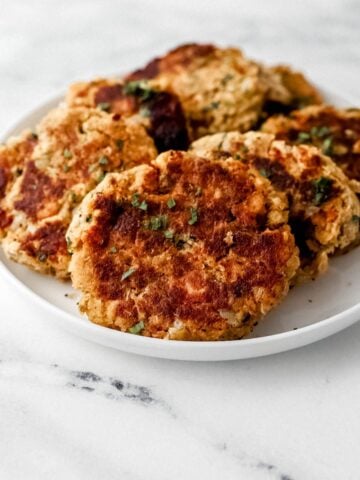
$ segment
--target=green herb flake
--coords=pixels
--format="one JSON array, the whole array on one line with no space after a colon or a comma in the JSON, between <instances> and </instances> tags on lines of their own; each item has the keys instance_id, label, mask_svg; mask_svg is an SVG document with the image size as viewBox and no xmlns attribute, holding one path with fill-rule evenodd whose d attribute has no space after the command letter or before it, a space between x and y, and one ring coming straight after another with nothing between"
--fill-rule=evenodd
<instances>
[{"instance_id":1,"label":"green herb flake","mask_svg":"<svg viewBox=\"0 0 360 480\"><path fill-rule=\"evenodd\" d=\"M123 90L126 95L133 95L139 97L142 101L148 100L153 96L154 92L149 86L147 82L148 81L142 80L138 81L131 81L124 86Z\"/></svg>"},{"instance_id":2,"label":"green herb flake","mask_svg":"<svg viewBox=\"0 0 360 480\"><path fill-rule=\"evenodd\" d=\"M333 144L333 140L332 137L328 137L323 141L322 148L322 152L326 155L331 155L332 151Z\"/></svg>"},{"instance_id":3,"label":"green herb flake","mask_svg":"<svg viewBox=\"0 0 360 480\"><path fill-rule=\"evenodd\" d=\"M132 267L130 268L122 274L121 279L121 281L123 281L130 277L136 270L137 269Z\"/></svg>"},{"instance_id":4,"label":"green herb flake","mask_svg":"<svg viewBox=\"0 0 360 480\"><path fill-rule=\"evenodd\" d=\"M202 195L202 188L198 186L195 191L195 196L197 197Z\"/></svg>"},{"instance_id":5,"label":"green herb flake","mask_svg":"<svg viewBox=\"0 0 360 480\"><path fill-rule=\"evenodd\" d=\"M132 206L137 207L141 206L140 205L139 197L140 197L139 193L134 193L132 196L131 202Z\"/></svg>"},{"instance_id":6,"label":"green herb flake","mask_svg":"<svg viewBox=\"0 0 360 480\"><path fill-rule=\"evenodd\" d=\"M170 230L166 230L165 232L164 230L164 237L168 239L173 239L174 237L174 232Z\"/></svg>"},{"instance_id":7,"label":"green herb flake","mask_svg":"<svg viewBox=\"0 0 360 480\"><path fill-rule=\"evenodd\" d=\"M171 209L175 207L176 203L176 202L173 198L169 198L168 202L167 200L167 205L169 209Z\"/></svg>"},{"instance_id":8,"label":"green herb flake","mask_svg":"<svg viewBox=\"0 0 360 480\"><path fill-rule=\"evenodd\" d=\"M41 253L43 252L39 253L38 258L38 259L40 262L44 262L46 261L48 257L46 253Z\"/></svg>"},{"instance_id":9,"label":"green herb flake","mask_svg":"<svg viewBox=\"0 0 360 480\"><path fill-rule=\"evenodd\" d=\"M124 146L124 140L120 139L117 139L115 142L116 145L119 150L122 150Z\"/></svg>"},{"instance_id":10,"label":"green herb flake","mask_svg":"<svg viewBox=\"0 0 360 480\"><path fill-rule=\"evenodd\" d=\"M297 137L297 141L301 143L307 142L311 139L311 135L307 132L299 132Z\"/></svg>"},{"instance_id":11,"label":"green herb flake","mask_svg":"<svg viewBox=\"0 0 360 480\"><path fill-rule=\"evenodd\" d=\"M76 193L71 191L70 193L71 201L74 203L76 203L78 199Z\"/></svg>"},{"instance_id":12,"label":"green herb flake","mask_svg":"<svg viewBox=\"0 0 360 480\"><path fill-rule=\"evenodd\" d=\"M157 215L159 216L154 216L152 217L144 223L144 227L147 229L156 231L158 230L162 230L166 229L168 222L168 217L165 215Z\"/></svg>"},{"instance_id":13,"label":"green herb flake","mask_svg":"<svg viewBox=\"0 0 360 480\"><path fill-rule=\"evenodd\" d=\"M128 329L129 333L136 334L136 335L140 334L142 330L143 330L145 326L143 321L141 321L137 323L132 327Z\"/></svg>"},{"instance_id":14,"label":"green herb flake","mask_svg":"<svg viewBox=\"0 0 360 480\"><path fill-rule=\"evenodd\" d=\"M117 253L118 250L117 249L115 246L112 246L109 251L111 251L109 252L113 254Z\"/></svg>"},{"instance_id":15,"label":"green herb flake","mask_svg":"<svg viewBox=\"0 0 360 480\"><path fill-rule=\"evenodd\" d=\"M98 183L100 183L105 177L107 173L108 172L102 171L104 172L101 172L98 178Z\"/></svg>"},{"instance_id":16,"label":"green herb flake","mask_svg":"<svg viewBox=\"0 0 360 480\"><path fill-rule=\"evenodd\" d=\"M68 250L70 248L72 243L70 237L66 237L66 242Z\"/></svg>"},{"instance_id":17,"label":"green herb flake","mask_svg":"<svg viewBox=\"0 0 360 480\"><path fill-rule=\"evenodd\" d=\"M108 165L109 161L107 157L105 156L101 156L98 162L101 165Z\"/></svg>"},{"instance_id":18,"label":"green herb flake","mask_svg":"<svg viewBox=\"0 0 360 480\"><path fill-rule=\"evenodd\" d=\"M64 157L68 159L72 158L73 154L72 153L69 149L64 149L63 154Z\"/></svg>"},{"instance_id":19,"label":"green herb flake","mask_svg":"<svg viewBox=\"0 0 360 480\"><path fill-rule=\"evenodd\" d=\"M208 105L203 108L204 112L207 112L218 109L220 105L220 102L218 101L213 101Z\"/></svg>"},{"instance_id":20,"label":"green herb flake","mask_svg":"<svg viewBox=\"0 0 360 480\"><path fill-rule=\"evenodd\" d=\"M37 133L33 131L32 133L31 131L31 137L33 140L37 140L38 139L38 135Z\"/></svg>"},{"instance_id":21,"label":"green herb flake","mask_svg":"<svg viewBox=\"0 0 360 480\"><path fill-rule=\"evenodd\" d=\"M331 132L328 126L315 126L311 128L310 133L312 137L324 138L324 137L328 136Z\"/></svg>"},{"instance_id":22,"label":"green herb flake","mask_svg":"<svg viewBox=\"0 0 360 480\"><path fill-rule=\"evenodd\" d=\"M148 205L146 201L144 199L140 204L138 208L141 210L146 211L147 211L148 207Z\"/></svg>"},{"instance_id":23,"label":"green herb flake","mask_svg":"<svg viewBox=\"0 0 360 480\"><path fill-rule=\"evenodd\" d=\"M232 74L227 74L222 78L221 83L224 87L226 85L228 81L232 80L234 78Z\"/></svg>"},{"instance_id":24,"label":"green herb flake","mask_svg":"<svg viewBox=\"0 0 360 480\"><path fill-rule=\"evenodd\" d=\"M167 225L168 220L166 215L158 215L160 216L151 217L150 220L150 229L155 231L158 230L165 229Z\"/></svg>"},{"instance_id":25,"label":"green herb flake","mask_svg":"<svg viewBox=\"0 0 360 480\"><path fill-rule=\"evenodd\" d=\"M148 107L144 106L139 109L139 113L142 117L147 118L149 118L151 115L150 109Z\"/></svg>"},{"instance_id":26,"label":"green herb flake","mask_svg":"<svg viewBox=\"0 0 360 480\"><path fill-rule=\"evenodd\" d=\"M320 178L312 181L313 188L314 192L314 204L318 206L319 205L323 203L328 198L331 191L332 181L332 180L324 177L320 177Z\"/></svg>"},{"instance_id":27,"label":"green herb flake","mask_svg":"<svg viewBox=\"0 0 360 480\"><path fill-rule=\"evenodd\" d=\"M260 175L266 178L269 178L271 174L271 171L268 169L263 167L259 169L259 171Z\"/></svg>"},{"instance_id":28,"label":"green herb flake","mask_svg":"<svg viewBox=\"0 0 360 480\"><path fill-rule=\"evenodd\" d=\"M194 225L198 220L198 210L196 208L192 207L191 206L190 213L190 217L188 221L189 226L190 225Z\"/></svg>"},{"instance_id":29,"label":"green herb flake","mask_svg":"<svg viewBox=\"0 0 360 480\"><path fill-rule=\"evenodd\" d=\"M358 215L353 215L352 217L352 221L355 222L359 222L360 220L360 216Z\"/></svg>"},{"instance_id":30,"label":"green herb flake","mask_svg":"<svg viewBox=\"0 0 360 480\"><path fill-rule=\"evenodd\" d=\"M69 165L65 164L63 167L63 169L64 173L70 172L69 171L70 169Z\"/></svg>"},{"instance_id":31,"label":"green herb flake","mask_svg":"<svg viewBox=\"0 0 360 480\"><path fill-rule=\"evenodd\" d=\"M86 221L87 223L91 222L92 218L92 215L90 214L86 217Z\"/></svg>"},{"instance_id":32,"label":"green herb flake","mask_svg":"<svg viewBox=\"0 0 360 480\"><path fill-rule=\"evenodd\" d=\"M107 112L109 112L111 106L110 103L106 102L101 102L97 104L97 107L101 110Z\"/></svg>"}]
</instances>

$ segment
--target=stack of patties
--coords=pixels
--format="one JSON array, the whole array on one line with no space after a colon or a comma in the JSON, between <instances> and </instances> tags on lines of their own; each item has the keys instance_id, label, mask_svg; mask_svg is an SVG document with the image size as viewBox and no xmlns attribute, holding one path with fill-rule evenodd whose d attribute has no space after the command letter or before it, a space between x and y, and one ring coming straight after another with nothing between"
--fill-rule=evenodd
<instances>
[{"instance_id":1,"label":"stack of patties","mask_svg":"<svg viewBox=\"0 0 360 480\"><path fill-rule=\"evenodd\" d=\"M65 102L47 115L33 132L27 131L0 148L0 231L4 250L7 256L36 270L65 279L70 275L75 288L82 292L80 307L93 322L122 331L160 338L187 340L220 340L241 338L251 332L255 324L283 299L292 284L315 277L326 270L329 256L348 249L358 242L360 210L356 169L359 128L351 126L355 113L332 111L332 124L325 126L320 118L323 111L329 119L329 107L320 106L321 96L301 74L283 66L267 67L248 59L237 49L192 44L180 47L121 79L100 79L70 86ZM261 126L263 132L247 132Z\"/></svg>"},{"instance_id":2,"label":"stack of patties","mask_svg":"<svg viewBox=\"0 0 360 480\"><path fill-rule=\"evenodd\" d=\"M192 44L179 47L160 58L156 58L143 68L132 73L121 79L99 79L92 82L75 84L70 87L66 100L69 106L99 107L108 111L128 115L139 106L146 127L155 130L159 115L168 114L171 119L164 136L171 139L177 135L170 130L175 129L175 108L170 104L178 98L185 116L188 136L191 141L205 135L222 131L238 130L244 132L255 127L268 113L289 111L301 106L321 103L322 99L320 95L308 81L298 72L294 72L287 66L266 67L245 57L239 49L231 48L219 48L212 45L203 45ZM159 95L162 99L161 105L154 105ZM184 149L184 141L177 148ZM130 98L129 95L135 95L136 99Z\"/></svg>"}]
</instances>

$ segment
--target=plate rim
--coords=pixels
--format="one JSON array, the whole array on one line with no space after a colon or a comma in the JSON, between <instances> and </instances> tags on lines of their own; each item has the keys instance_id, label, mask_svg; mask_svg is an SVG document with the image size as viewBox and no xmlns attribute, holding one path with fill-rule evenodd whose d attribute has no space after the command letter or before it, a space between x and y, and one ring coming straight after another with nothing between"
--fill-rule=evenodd
<instances>
[{"instance_id":1,"label":"plate rim","mask_svg":"<svg viewBox=\"0 0 360 480\"><path fill-rule=\"evenodd\" d=\"M260 337L234 340L214 341L179 341L146 337L108 328L94 323L89 320L79 322L79 318L55 305L34 291L6 266L0 258L0 272L3 278L8 280L21 292L25 293L28 299L33 301L44 310L52 313L58 319L65 320L66 324L60 323L66 330L74 332L90 341L104 345L110 346L119 350L160 358L203 361L219 361L252 358L273 354L295 349L305 345L310 344L336 333L344 329L360 320L360 302L336 314L313 323L299 328ZM38 106L33 108L23 115L3 132L0 133L0 141L4 141L11 136L15 135L15 131L19 130L26 121L40 111L52 108L64 99L64 93L45 98ZM339 95L331 90L315 84L315 86L327 96L331 96L356 105L356 99L349 95ZM273 351L256 351L251 354L249 348L269 346L273 344L278 347ZM225 355L218 358L210 358L206 355L207 351L225 352L229 349L229 355ZM205 358L195 358L198 351L205 352ZM119 339L123 339L128 345L115 345ZM337 325L340 328L333 328L343 318L344 324ZM291 340L296 340L296 345L291 345ZM311 338L311 334L318 333ZM245 355L240 352L245 350Z\"/></svg>"}]
</instances>

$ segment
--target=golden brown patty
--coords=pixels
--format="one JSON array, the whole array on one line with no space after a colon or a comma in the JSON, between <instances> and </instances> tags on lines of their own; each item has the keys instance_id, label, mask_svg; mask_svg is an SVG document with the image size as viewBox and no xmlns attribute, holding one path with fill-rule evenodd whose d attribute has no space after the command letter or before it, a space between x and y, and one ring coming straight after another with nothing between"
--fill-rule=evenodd
<instances>
[{"instance_id":1,"label":"golden brown patty","mask_svg":"<svg viewBox=\"0 0 360 480\"><path fill-rule=\"evenodd\" d=\"M61 107L50 112L39 125L37 131L37 144L32 153L28 155L22 168L24 172L18 178L2 203L5 213L11 220L5 229L7 234L3 242L4 251L10 258L45 273L52 273L63 279L69 274L67 270L69 259L65 237L65 233L72 217L72 212L86 194L99 183L108 171L119 171L143 163L148 163L155 158L157 153L152 140L142 126L130 120L122 120L119 115L110 115L95 109L77 108L69 109Z\"/></svg>"},{"instance_id":2,"label":"golden brown patty","mask_svg":"<svg viewBox=\"0 0 360 480\"><path fill-rule=\"evenodd\" d=\"M66 102L70 107L79 106L91 108L96 107L106 112L119 114L124 117L134 117L137 122L142 124L153 139L158 151L162 152L170 149L187 149L189 141L185 117L182 107L178 99L173 93L162 90L157 86L144 81L127 83L118 79L98 79L87 83L83 82L71 85L66 96Z\"/></svg>"},{"instance_id":3,"label":"golden brown patty","mask_svg":"<svg viewBox=\"0 0 360 480\"><path fill-rule=\"evenodd\" d=\"M301 268L298 274L298 280L313 278L327 268L328 256L338 250L345 249L359 239L359 219L360 207L359 202L346 177L331 159L321 154L319 150L313 146L301 145L291 146L282 141L275 140L273 135L255 132L243 134L232 132L205 137L192 144L192 150L198 154L212 158L217 154L218 158L229 155L257 169L264 176L269 179L276 189L287 194L289 200L290 214L289 221L300 250Z\"/></svg>"},{"instance_id":4,"label":"golden brown patty","mask_svg":"<svg viewBox=\"0 0 360 480\"><path fill-rule=\"evenodd\" d=\"M17 177L22 174L23 166L24 162L30 157L37 142L37 136L30 131L26 131L18 137L13 137L8 140L6 144L0 146L0 238L4 235L4 230L8 227L12 220L10 215L4 210L3 205L6 196L9 192Z\"/></svg>"},{"instance_id":5,"label":"golden brown patty","mask_svg":"<svg viewBox=\"0 0 360 480\"><path fill-rule=\"evenodd\" d=\"M294 144L304 143L315 145L321 149L327 155L331 157L350 179L360 181L360 109L337 109L331 106L323 105L325 106L315 106L293 112L289 117L281 116L276 116L271 118L263 125L262 131L274 134L277 138L285 140Z\"/></svg>"},{"instance_id":6,"label":"golden brown patty","mask_svg":"<svg viewBox=\"0 0 360 480\"><path fill-rule=\"evenodd\" d=\"M265 118L270 115L277 113L288 113L296 109L305 107L309 105L314 105L323 103L323 98L314 86L306 79L302 73L293 70L289 67L285 65L278 65L273 67L263 67L262 72L264 81L269 87L266 97L266 101L263 108L262 117Z\"/></svg>"},{"instance_id":7,"label":"golden brown patty","mask_svg":"<svg viewBox=\"0 0 360 480\"><path fill-rule=\"evenodd\" d=\"M180 149L186 147L183 119L180 111L185 114L187 126L187 135L193 140L207 134L222 131L236 130L245 131L254 126L262 116L275 111L288 111L299 106L300 102L316 103L320 102L320 96L301 74L282 66L268 68L246 58L240 50L235 48L220 48L210 45L189 44L178 47L162 57L153 60L143 68L132 73L121 80L111 79L101 79L88 83L79 83L70 87L67 97L68 105L100 106L125 115L132 115L145 107L151 122L157 119L158 130L164 131L164 125L168 125L166 129L175 139L182 138L181 142L170 139L167 143L168 148ZM153 106L149 100L152 91L165 97L162 101L163 106L154 110L156 95L154 94ZM167 112L166 120L160 116L158 110ZM160 152L166 149L158 148ZM177 106L177 98L180 102Z\"/></svg>"},{"instance_id":8,"label":"golden brown patty","mask_svg":"<svg viewBox=\"0 0 360 480\"><path fill-rule=\"evenodd\" d=\"M259 117L265 97L266 88L260 77L260 68L256 63L246 59L239 49L231 48L218 48L212 45L203 45L191 44L179 47L162 57L151 62L142 70L137 71L128 76L127 80L139 80L146 78L160 85L162 89L170 91L179 97L187 119L191 139L195 139L209 133L237 129L244 131L248 129L256 123Z\"/></svg>"},{"instance_id":9,"label":"golden brown patty","mask_svg":"<svg viewBox=\"0 0 360 480\"><path fill-rule=\"evenodd\" d=\"M188 340L215 340L240 338L249 333L257 320L279 303L288 291L290 281L298 267L298 252L287 224L287 205L283 195L276 193L267 180L250 167L232 159L211 162L188 153L171 151L159 156L150 166L142 165L121 173L109 174L99 186L87 195L73 219L67 234L73 252L70 269L74 286L83 292L81 308L93 322L112 328L153 337Z\"/></svg>"}]
</instances>

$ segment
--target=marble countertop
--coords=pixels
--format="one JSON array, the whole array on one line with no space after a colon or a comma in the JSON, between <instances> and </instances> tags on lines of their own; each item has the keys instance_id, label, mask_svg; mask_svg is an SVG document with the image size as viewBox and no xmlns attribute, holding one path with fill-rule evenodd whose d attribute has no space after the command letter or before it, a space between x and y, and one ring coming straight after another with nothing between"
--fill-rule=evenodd
<instances>
[{"instance_id":1,"label":"marble countertop","mask_svg":"<svg viewBox=\"0 0 360 480\"><path fill-rule=\"evenodd\" d=\"M64 332L52 324L52 319L0 279L0 476L2 480L82 479L163 480L173 479L243 480L356 480L360 478L359 436L360 432L360 323L329 339L302 349L262 359L214 364L202 364L151 359L125 354L89 343ZM360 51L360 3L355 0L251 1L215 1L180 2L173 0L151 1L75 0L66 3L50 0L17 1L4 0L1 4L0 31L0 130L4 131L24 113L75 80L127 70L179 43L190 41L211 41L242 46L249 55L270 62L288 62L306 71L313 80L359 99Z\"/></svg>"}]
</instances>

